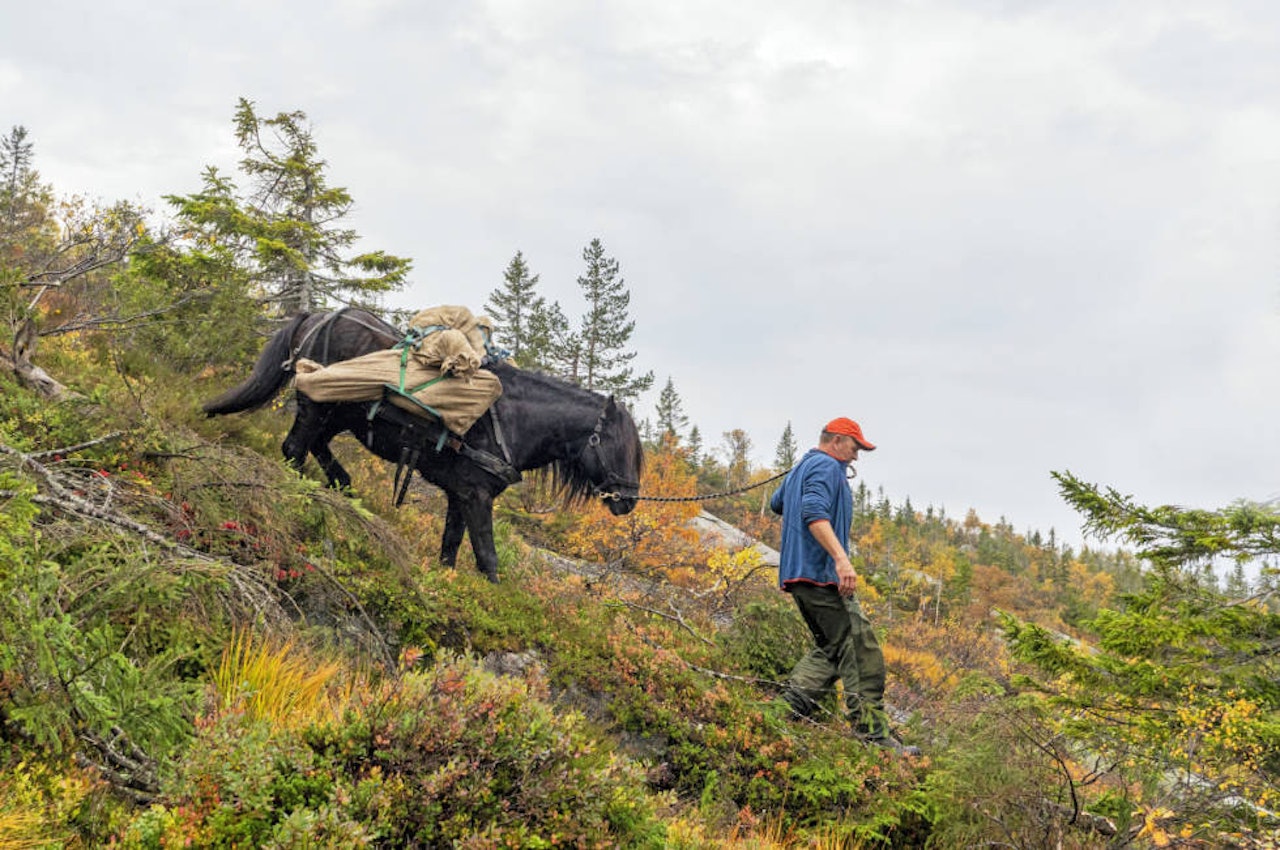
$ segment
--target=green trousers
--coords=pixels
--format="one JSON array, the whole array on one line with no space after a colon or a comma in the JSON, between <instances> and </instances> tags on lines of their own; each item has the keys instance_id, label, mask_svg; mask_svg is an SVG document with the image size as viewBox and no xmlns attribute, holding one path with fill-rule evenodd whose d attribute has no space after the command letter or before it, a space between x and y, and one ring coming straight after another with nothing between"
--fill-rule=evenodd
<instances>
[{"instance_id":1,"label":"green trousers","mask_svg":"<svg viewBox=\"0 0 1280 850\"><path fill-rule=\"evenodd\" d=\"M783 697L795 712L808 717L818 708L818 701L831 690L837 678L842 682L849 719L858 732L873 737L888 734L888 727L884 707L886 672L883 654L871 624L862 611L856 596L841 597L835 588L796 583L791 586L790 592L814 638L815 648L799 661L793 670Z\"/></svg>"}]
</instances>

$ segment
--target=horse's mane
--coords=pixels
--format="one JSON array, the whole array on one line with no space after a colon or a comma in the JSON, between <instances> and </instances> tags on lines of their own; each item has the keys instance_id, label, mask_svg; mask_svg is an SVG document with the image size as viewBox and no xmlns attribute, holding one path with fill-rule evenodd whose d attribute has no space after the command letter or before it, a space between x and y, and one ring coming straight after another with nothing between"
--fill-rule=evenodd
<instances>
[{"instance_id":1,"label":"horse's mane","mask_svg":"<svg viewBox=\"0 0 1280 850\"><path fill-rule=\"evenodd\" d=\"M514 379L517 385L526 383L555 395L569 394L572 401L586 404L597 412L604 409L609 397L584 388L557 376L538 370L528 370L507 363L489 365L507 387L509 380ZM596 485L576 458L559 458L549 467L553 491L562 495L567 506L581 505L596 496ZM623 448L637 472L637 483L643 468L644 457L643 450L633 418L625 405L617 402L617 411L607 424L608 435L615 440L623 441Z\"/></svg>"}]
</instances>

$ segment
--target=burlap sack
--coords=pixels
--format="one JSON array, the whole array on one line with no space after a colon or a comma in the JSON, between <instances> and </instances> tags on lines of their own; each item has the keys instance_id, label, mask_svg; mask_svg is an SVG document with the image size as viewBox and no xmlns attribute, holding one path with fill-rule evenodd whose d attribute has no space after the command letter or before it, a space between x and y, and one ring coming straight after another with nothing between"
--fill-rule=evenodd
<instances>
[{"instance_id":1,"label":"burlap sack","mask_svg":"<svg viewBox=\"0 0 1280 850\"><path fill-rule=\"evenodd\" d=\"M441 327L460 331L467 339L478 358L483 359L487 350L487 344L492 339L493 327L492 320L486 316L476 316L466 306L452 305L445 305L425 309L414 315L409 324L411 329ZM423 341L423 345L428 345L437 334L433 333Z\"/></svg>"},{"instance_id":2,"label":"burlap sack","mask_svg":"<svg viewBox=\"0 0 1280 850\"><path fill-rule=\"evenodd\" d=\"M401 351L389 348L326 366L304 358L297 361L295 367L295 384L298 390L316 402L373 401L382 398L384 384L401 386ZM477 370L467 377L450 375L413 394L415 399L439 412L446 428L455 433L464 435L478 418L500 397L502 390L500 378L486 370ZM417 358L409 357L404 376L404 388L409 391L442 375L442 369L423 365ZM392 396L396 405L415 414L430 415L406 399Z\"/></svg>"},{"instance_id":3,"label":"burlap sack","mask_svg":"<svg viewBox=\"0 0 1280 850\"><path fill-rule=\"evenodd\" d=\"M477 354L467 336L460 330L449 328L444 330L434 332L420 341L414 348L412 355L423 367L430 368L436 367L459 377L468 377L478 371L484 353Z\"/></svg>"}]
</instances>

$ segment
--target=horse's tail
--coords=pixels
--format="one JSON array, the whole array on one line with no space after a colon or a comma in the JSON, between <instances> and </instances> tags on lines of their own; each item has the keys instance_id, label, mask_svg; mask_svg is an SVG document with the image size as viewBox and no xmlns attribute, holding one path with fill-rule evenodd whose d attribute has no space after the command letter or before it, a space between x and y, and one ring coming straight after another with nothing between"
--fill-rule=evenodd
<instances>
[{"instance_id":1,"label":"horse's tail","mask_svg":"<svg viewBox=\"0 0 1280 850\"><path fill-rule=\"evenodd\" d=\"M247 380L202 405L203 410L209 417L255 409L272 400L286 383L292 371L291 357L292 339L299 327L308 317L309 313L300 313L269 339Z\"/></svg>"}]
</instances>

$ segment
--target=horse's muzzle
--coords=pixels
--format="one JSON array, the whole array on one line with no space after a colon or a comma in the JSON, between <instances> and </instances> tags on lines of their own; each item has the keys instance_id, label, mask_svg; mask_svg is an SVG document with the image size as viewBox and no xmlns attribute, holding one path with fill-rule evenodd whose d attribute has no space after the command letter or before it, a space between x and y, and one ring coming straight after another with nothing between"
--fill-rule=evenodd
<instances>
[{"instance_id":1,"label":"horse's muzzle","mask_svg":"<svg viewBox=\"0 0 1280 850\"><path fill-rule=\"evenodd\" d=\"M636 506L638 502L634 495L630 496L619 494L615 497L605 499L606 503L611 514L615 516L621 516L630 513Z\"/></svg>"}]
</instances>

